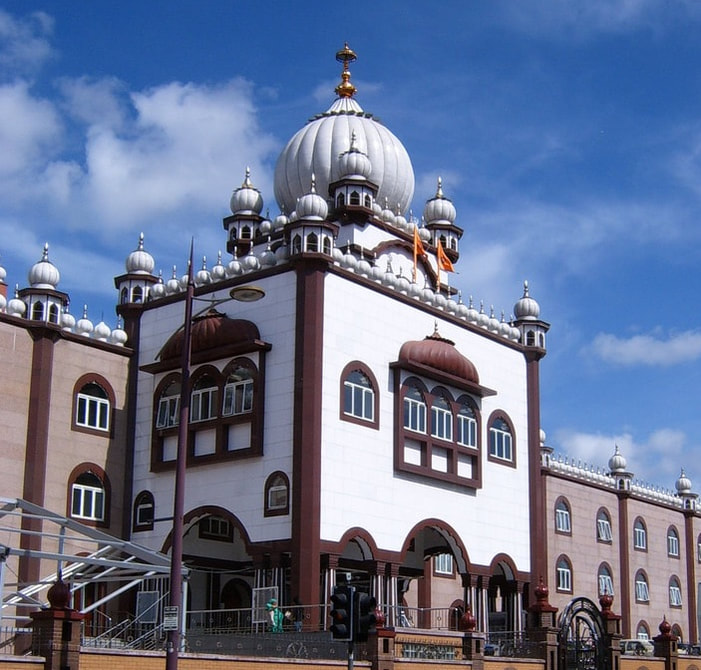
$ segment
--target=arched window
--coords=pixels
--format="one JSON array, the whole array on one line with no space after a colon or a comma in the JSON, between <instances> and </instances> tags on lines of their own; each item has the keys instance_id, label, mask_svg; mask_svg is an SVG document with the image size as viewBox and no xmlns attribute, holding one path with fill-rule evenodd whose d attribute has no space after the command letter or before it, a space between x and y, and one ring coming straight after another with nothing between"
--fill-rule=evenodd
<instances>
[{"instance_id":1,"label":"arched window","mask_svg":"<svg viewBox=\"0 0 701 670\"><path fill-rule=\"evenodd\" d=\"M368 377L358 370L354 370L347 375L344 381L344 412L345 414L370 421L374 420L374 391Z\"/></svg>"},{"instance_id":2,"label":"arched window","mask_svg":"<svg viewBox=\"0 0 701 670\"><path fill-rule=\"evenodd\" d=\"M415 432L426 433L426 404L423 396L420 390L416 386L411 386L406 389L403 402L404 412L404 428Z\"/></svg>"},{"instance_id":3,"label":"arched window","mask_svg":"<svg viewBox=\"0 0 701 670\"><path fill-rule=\"evenodd\" d=\"M650 636L649 628L646 622L641 621L636 628L636 638L644 640L648 640Z\"/></svg>"},{"instance_id":4,"label":"arched window","mask_svg":"<svg viewBox=\"0 0 701 670\"><path fill-rule=\"evenodd\" d=\"M144 531L153 529L155 504L153 494L149 491L142 491L136 497L134 502L133 517L133 530L136 532Z\"/></svg>"},{"instance_id":5,"label":"arched window","mask_svg":"<svg viewBox=\"0 0 701 670\"><path fill-rule=\"evenodd\" d=\"M311 252L318 252L319 248L318 243L318 237L314 232L307 234L306 243L306 251Z\"/></svg>"},{"instance_id":6,"label":"arched window","mask_svg":"<svg viewBox=\"0 0 701 670\"><path fill-rule=\"evenodd\" d=\"M191 398L190 420L194 423L207 420L216 417L217 405L217 386L215 381L209 374L204 374L194 383Z\"/></svg>"},{"instance_id":7,"label":"arched window","mask_svg":"<svg viewBox=\"0 0 701 670\"><path fill-rule=\"evenodd\" d=\"M457 441L459 445L476 448L477 446L477 416L474 408L467 400L463 400L459 407L457 417Z\"/></svg>"},{"instance_id":8,"label":"arched window","mask_svg":"<svg viewBox=\"0 0 701 670\"><path fill-rule=\"evenodd\" d=\"M453 417L449 401L443 395L437 395L434 399L431 408L431 435L436 438L448 441L452 441L453 437L452 433L453 421Z\"/></svg>"},{"instance_id":9,"label":"arched window","mask_svg":"<svg viewBox=\"0 0 701 670\"><path fill-rule=\"evenodd\" d=\"M120 292L120 303L125 305L128 301L128 291L126 287L123 287Z\"/></svg>"},{"instance_id":10,"label":"arched window","mask_svg":"<svg viewBox=\"0 0 701 670\"><path fill-rule=\"evenodd\" d=\"M672 526L670 526L667 533L667 552L670 557L679 558L679 536L677 530Z\"/></svg>"},{"instance_id":11,"label":"arched window","mask_svg":"<svg viewBox=\"0 0 701 670\"><path fill-rule=\"evenodd\" d=\"M102 431L109 431L110 411L110 403L108 394L97 382L90 382L81 387L76 396L76 404L75 423L77 426L94 429Z\"/></svg>"},{"instance_id":12,"label":"arched window","mask_svg":"<svg viewBox=\"0 0 701 670\"><path fill-rule=\"evenodd\" d=\"M48 321L51 323L58 324L59 322L59 310L57 304L52 304L49 309L49 317Z\"/></svg>"},{"instance_id":13,"label":"arched window","mask_svg":"<svg viewBox=\"0 0 701 670\"><path fill-rule=\"evenodd\" d=\"M352 205L359 206L360 204L360 194L356 191L355 190L351 192L349 200L349 204Z\"/></svg>"},{"instance_id":14,"label":"arched window","mask_svg":"<svg viewBox=\"0 0 701 670\"><path fill-rule=\"evenodd\" d=\"M295 234L292 240L292 254L297 254L301 253L302 249L302 239L299 234Z\"/></svg>"},{"instance_id":15,"label":"arched window","mask_svg":"<svg viewBox=\"0 0 701 670\"><path fill-rule=\"evenodd\" d=\"M156 422L156 428L161 429L177 426L179 422L179 410L181 390L181 385L179 381L173 381L165 388L158 401L158 410Z\"/></svg>"},{"instance_id":16,"label":"arched window","mask_svg":"<svg viewBox=\"0 0 701 670\"><path fill-rule=\"evenodd\" d=\"M105 518L105 507L106 501L105 488L101 479L93 471L86 471L79 475L75 480L71 487L71 516L75 518L92 521L103 521Z\"/></svg>"},{"instance_id":17,"label":"arched window","mask_svg":"<svg viewBox=\"0 0 701 670\"><path fill-rule=\"evenodd\" d=\"M679 579L674 575L669 582L669 603L671 607L682 607L682 593L680 584Z\"/></svg>"},{"instance_id":18,"label":"arched window","mask_svg":"<svg viewBox=\"0 0 701 670\"><path fill-rule=\"evenodd\" d=\"M345 204L345 196L342 192L338 194L336 201L337 207L343 207Z\"/></svg>"},{"instance_id":19,"label":"arched window","mask_svg":"<svg viewBox=\"0 0 701 670\"><path fill-rule=\"evenodd\" d=\"M599 566L598 575L598 590L599 596L606 595L615 595L614 590L612 576L610 568L604 563Z\"/></svg>"},{"instance_id":20,"label":"arched window","mask_svg":"<svg viewBox=\"0 0 701 670\"><path fill-rule=\"evenodd\" d=\"M289 479L285 473L279 471L271 474L268 478L265 485L264 516L276 516L289 514Z\"/></svg>"},{"instance_id":21,"label":"arched window","mask_svg":"<svg viewBox=\"0 0 701 670\"><path fill-rule=\"evenodd\" d=\"M572 592L573 588L572 583L572 570L570 560L565 556L559 557L556 565L557 581L557 591L566 592Z\"/></svg>"},{"instance_id":22,"label":"arched window","mask_svg":"<svg viewBox=\"0 0 701 670\"><path fill-rule=\"evenodd\" d=\"M251 239L252 235L251 228L248 226L243 226L241 230L240 238L243 239Z\"/></svg>"},{"instance_id":23,"label":"arched window","mask_svg":"<svg viewBox=\"0 0 701 670\"><path fill-rule=\"evenodd\" d=\"M323 249L323 253L330 255L331 255L332 252L331 241L330 237L324 236L322 245Z\"/></svg>"},{"instance_id":24,"label":"arched window","mask_svg":"<svg viewBox=\"0 0 701 670\"><path fill-rule=\"evenodd\" d=\"M612 531L610 517L607 510L601 507L597 514L597 541L601 542L610 543L612 542Z\"/></svg>"},{"instance_id":25,"label":"arched window","mask_svg":"<svg viewBox=\"0 0 701 670\"><path fill-rule=\"evenodd\" d=\"M372 207L372 203L371 196L367 193L364 197L364 205L367 209L371 209Z\"/></svg>"},{"instance_id":26,"label":"arched window","mask_svg":"<svg viewBox=\"0 0 701 670\"><path fill-rule=\"evenodd\" d=\"M227 416L245 414L253 411L254 386L254 381L250 370L243 366L239 366L233 370L227 379L224 388L222 415Z\"/></svg>"},{"instance_id":27,"label":"arched window","mask_svg":"<svg viewBox=\"0 0 701 670\"><path fill-rule=\"evenodd\" d=\"M683 632L681 628L678 623L677 625L676 622L672 627L672 628L671 632L673 636L677 637L680 642L684 641L683 640ZM692 650L689 650L689 654L690 652Z\"/></svg>"},{"instance_id":28,"label":"arched window","mask_svg":"<svg viewBox=\"0 0 701 670\"><path fill-rule=\"evenodd\" d=\"M36 301L32 306L31 316L32 320L36 320L39 321L43 320L44 316L44 305L40 301Z\"/></svg>"},{"instance_id":29,"label":"arched window","mask_svg":"<svg viewBox=\"0 0 701 670\"><path fill-rule=\"evenodd\" d=\"M497 460L513 462L513 446L513 438L511 428L504 418L498 416L493 418L489 426L489 456Z\"/></svg>"},{"instance_id":30,"label":"arched window","mask_svg":"<svg viewBox=\"0 0 701 670\"><path fill-rule=\"evenodd\" d=\"M649 603L649 586L647 577L643 571L639 570L636 574L635 579L635 598L637 603Z\"/></svg>"},{"instance_id":31,"label":"arched window","mask_svg":"<svg viewBox=\"0 0 701 670\"><path fill-rule=\"evenodd\" d=\"M135 303L139 303L143 302L143 296L144 298L143 289L141 286L135 286L132 292L132 301Z\"/></svg>"},{"instance_id":32,"label":"arched window","mask_svg":"<svg viewBox=\"0 0 701 670\"><path fill-rule=\"evenodd\" d=\"M634 523L634 549L642 551L647 551L647 533L645 524L641 518L637 518Z\"/></svg>"},{"instance_id":33,"label":"arched window","mask_svg":"<svg viewBox=\"0 0 701 670\"><path fill-rule=\"evenodd\" d=\"M567 534L571 534L571 518L569 505L564 498L560 498L556 503L555 508L555 524L556 532Z\"/></svg>"}]
</instances>

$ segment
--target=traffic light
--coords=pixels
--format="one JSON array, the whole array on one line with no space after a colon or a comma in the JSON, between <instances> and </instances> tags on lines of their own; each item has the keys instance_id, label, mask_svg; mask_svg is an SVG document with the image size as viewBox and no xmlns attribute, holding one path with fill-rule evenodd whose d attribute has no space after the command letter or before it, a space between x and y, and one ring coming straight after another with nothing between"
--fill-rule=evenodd
<instances>
[{"instance_id":1,"label":"traffic light","mask_svg":"<svg viewBox=\"0 0 701 670\"><path fill-rule=\"evenodd\" d=\"M376 634L376 615L375 613L377 602L375 598L365 593L356 593L356 611L357 621L355 640L359 642L365 642L368 638L368 634Z\"/></svg>"},{"instance_id":2,"label":"traffic light","mask_svg":"<svg viewBox=\"0 0 701 670\"><path fill-rule=\"evenodd\" d=\"M334 640L353 641L354 603L354 594L355 588L350 586L335 586L331 598L332 607L330 613L332 620L331 628L332 635Z\"/></svg>"}]
</instances>

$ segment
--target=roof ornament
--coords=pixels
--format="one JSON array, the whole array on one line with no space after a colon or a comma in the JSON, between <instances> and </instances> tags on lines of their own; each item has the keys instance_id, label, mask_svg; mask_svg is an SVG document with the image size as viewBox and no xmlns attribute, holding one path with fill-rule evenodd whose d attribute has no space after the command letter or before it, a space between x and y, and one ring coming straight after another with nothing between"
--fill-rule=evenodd
<instances>
[{"instance_id":1,"label":"roof ornament","mask_svg":"<svg viewBox=\"0 0 701 670\"><path fill-rule=\"evenodd\" d=\"M345 41L344 48L336 53L336 60L343 64L342 81L335 89L336 94L341 98L351 98L356 92L356 87L350 83L350 73L348 69L349 64L357 59L357 55L349 47Z\"/></svg>"}]
</instances>

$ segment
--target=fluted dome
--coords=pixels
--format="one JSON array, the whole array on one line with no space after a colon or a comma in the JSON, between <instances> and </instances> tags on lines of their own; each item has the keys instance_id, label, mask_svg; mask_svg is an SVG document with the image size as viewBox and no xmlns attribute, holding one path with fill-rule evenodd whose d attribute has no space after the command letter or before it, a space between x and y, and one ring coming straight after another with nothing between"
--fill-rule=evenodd
<instances>
[{"instance_id":1,"label":"fluted dome","mask_svg":"<svg viewBox=\"0 0 701 670\"><path fill-rule=\"evenodd\" d=\"M291 138L279 156L275 170L274 185L275 196L280 207L289 212L295 211L297 200L307 192L312 173L316 174L316 188L321 197L327 197L329 184L346 175L341 174L342 164L337 158L348 149L350 140L354 136L357 149L368 157L371 168L367 178L379 187L377 197L382 203L386 197L390 203L399 203L403 212L407 210L413 196L415 179L412 165L406 150L398 138L370 114L365 112L353 97L355 89L348 81L350 75L345 67L343 75L344 83L335 89L339 96L327 111L313 118ZM345 59L345 65L355 59L355 55L350 59Z\"/></svg>"},{"instance_id":2,"label":"fluted dome","mask_svg":"<svg viewBox=\"0 0 701 670\"><path fill-rule=\"evenodd\" d=\"M241 186L233 192L230 202L230 207L233 214L260 214L263 206L263 199L259 190L253 187L250 177L250 168L247 167L245 178Z\"/></svg>"},{"instance_id":3,"label":"fluted dome","mask_svg":"<svg viewBox=\"0 0 701 670\"><path fill-rule=\"evenodd\" d=\"M514 315L517 320L535 320L539 319L540 309L538 302L529 295L528 281L524 281L524 292L522 297L517 302L514 307Z\"/></svg>"},{"instance_id":4,"label":"fluted dome","mask_svg":"<svg viewBox=\"0 0 701 670\"><path fill-rule=\"evenodd\" d=\"M418 364L441 371L474 383L479 385L479 377L474 364L457 350L451 340L441 337L436 329L433 334L420 341L409 341L404 343L400 349L399 362Z\"/></svg>"},{"instance_id":5,"label":"fluted dome","mask_svg":"<svg viewBox=\"0 0 701 670\"><path fill-rule=\"evenodd\" d=\"M60 279L60 274L58 270L48 258L48 243L44 245L42 259L33 265L28 274L28 282L32 288L47 289L54 290L58 284Z\"/></svg>"},{"instance_id":6,"label":"fluted dome","mask_svg":"<svg viewBox=\"0 0 701 670\"><path fill-rule=\"evenodd\" d=\"M425 221L429 224L453 224L456 217L456 210L451 200L444 196L442 190L442 178L438 178L436 195L431 199L426 202L423 214Z\"/></svg>"},{"instance_id":7,"label":"fluted dome","mask_svg":"<svg viewBox=\"0 0 701 670\"><path fill-rule=\"evenodd\" d=\"M139 237L139 241L137 249L130 253L126 260L126 269L127 273L144 274L152 274L155 264L154 258L149 253L144 250L144 236L142 232Z\"/></svg>"},{"instance_id":8,"label":"fluted dome","mask_svg":"<svg viewBox=\"0 0 701 670\"><path fill-rule=\"evenodd\" d=\"M685 475L683 468L680 475L675 484L675 488L679 494L690 493L692 486L691 480Z\"/></svg>"},{"instance_id":9,"label":"fluted dome","mask_svg":"<svg viewBox=\"0 0 701 670\"><path fill-rule=\"evenodd\" d=\"M618 445L616 445L614 454L611 457L608 462L609 469L612 473L621 472L625 472L627 465L627 461L620 452Z\"/></svg>"},{"instance_id":10,"label":"fluted dome","mask_svg":"<svg viewBox=\"0 0 701 670\"><path fill-rule=\"evenodd\" d=\"M199 352L240 343L249 342L260 339L258 328L251 321L236 319L231 319L211 308L207 313L193 321L191 333L193 352ZM184 334L182 329L171 336L160 352L161 361L180 357L182 350Z\"/></svg>"},{"instance_id":11,"label":"fluted dome","mask_svg":"<svg viewBox=\"0 0 701 670\"><path fill-rule=\"evenodd\" d=\"M311 186L310 191L304 195L298 200L296 209L297 215L300 219L305 219L323 221L326 217L328 213L328 206L324 198L316 192L315 175L312 173Z\"/></svg>"}]
</instances>

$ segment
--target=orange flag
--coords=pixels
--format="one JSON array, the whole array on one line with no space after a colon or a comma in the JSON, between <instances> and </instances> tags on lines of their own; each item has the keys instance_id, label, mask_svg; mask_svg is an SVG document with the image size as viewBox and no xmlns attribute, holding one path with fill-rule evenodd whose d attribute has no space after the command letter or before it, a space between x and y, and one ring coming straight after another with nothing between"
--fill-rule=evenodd
<instances>
[{"instance_id":1,"label":"orange flag","mask_svg":"<svg viewBox=\"0 0 701 670\"><path fill-rule=\"evenodd\" d=\"M447 272L455 272L454 268L452 263L446 254L440 241L437 246L437 256L438 264L439 268Z\"/></svg>"},{"instance_id":2,"label":"orange flag","mask_svg":"<svg viewBox=\"0 0 701 670\"><path fill-rule=\"evenodd\" d=\"M424 256L426 252L419 236L418 231L418 227L414 225L413 240L413 251L414 255L413 274L413 280L416 281L417 267L417 260L419 255Z\"/></svg>"}]
</instances>

